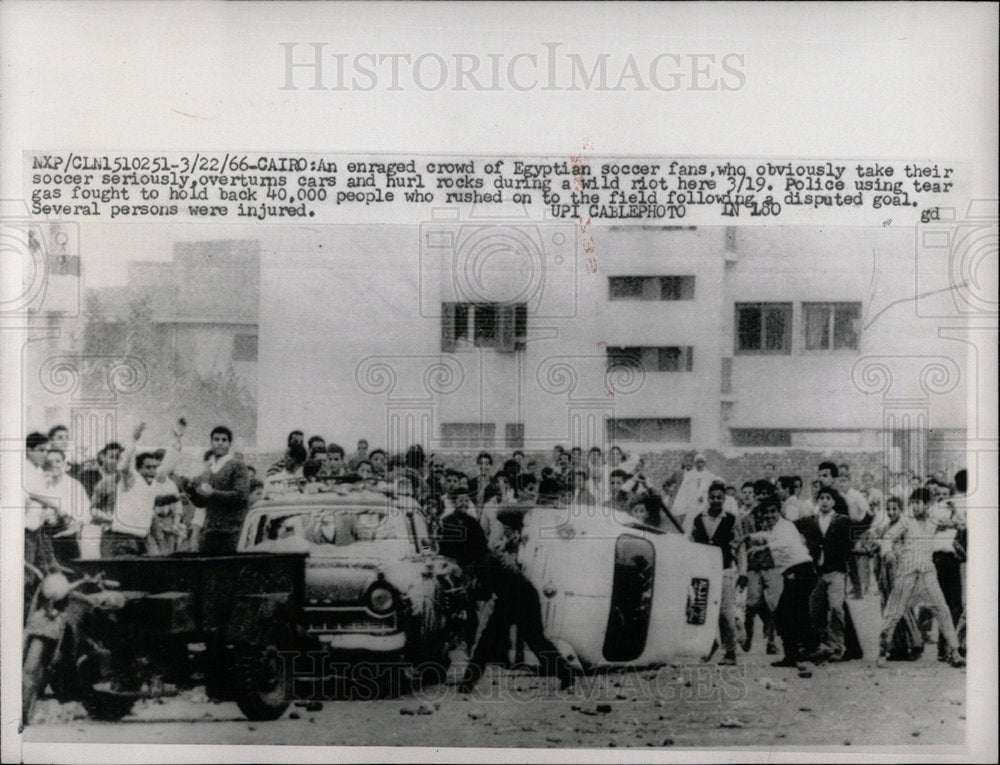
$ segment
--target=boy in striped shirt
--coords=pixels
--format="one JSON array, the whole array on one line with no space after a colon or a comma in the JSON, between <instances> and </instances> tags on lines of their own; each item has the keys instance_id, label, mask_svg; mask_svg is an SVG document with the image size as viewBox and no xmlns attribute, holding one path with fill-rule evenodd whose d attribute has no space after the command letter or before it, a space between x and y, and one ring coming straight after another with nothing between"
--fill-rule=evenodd
<instances>
[{"instance_id":1,"label":"boy in striped shirt","mask_svg":"<svg viewBox=\"0 0 1000 765\"><path fill-rule=\"evenodd\" d=\"M928 489L920 488L911 492L909 504L912 517L904 517L895 503L888 503L889 525L881 539L882 556L893 561L895 574L892 589L883 612L883 621L880 638L880 655L877 666L886 666L889 647L897 624L907 611L921 604L928 604L933 611L947 645L949 662L956 667L964 666L965 662L959 653L957 636L952 618L939 584L932 556L937 525L933 520L927 518L927 509L930 499Z\"/></svg>"}]
</instances>

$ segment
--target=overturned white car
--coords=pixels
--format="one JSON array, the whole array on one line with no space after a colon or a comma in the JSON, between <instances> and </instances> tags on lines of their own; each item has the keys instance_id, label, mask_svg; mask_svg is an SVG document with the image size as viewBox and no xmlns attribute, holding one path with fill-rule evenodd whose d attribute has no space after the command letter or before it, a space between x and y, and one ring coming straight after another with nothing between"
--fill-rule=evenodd
<instances>
[{"instance_id":1,"label":"overturned white car","mask_svg":"<svg viewBox=\"0 0 1000 765\"><path fill-rule=\"evenodd\" d=\"M717 548L693 543L680 534L644 525L628 514L606 508L581 506L568 508L532 508L525 515L518 557L525 573L541 594L544 627L546 634L570 661L578 661L583 668L659 664L685 657L701 658L710 654L717 631L722 579L721 553Z\"/></svg>"}]
</instances>

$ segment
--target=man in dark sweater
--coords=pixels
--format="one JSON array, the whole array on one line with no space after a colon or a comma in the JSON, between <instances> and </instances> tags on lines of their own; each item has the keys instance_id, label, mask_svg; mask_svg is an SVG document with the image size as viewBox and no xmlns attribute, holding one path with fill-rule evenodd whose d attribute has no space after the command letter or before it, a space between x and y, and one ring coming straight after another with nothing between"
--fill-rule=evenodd
<instances>
[{"instance_id":1,"label":"man in dark sweater","mask_svg":"<svg viewBox=\"0 0 1000 765\"><path fill-rule=\"evenodd\" d=\"M572 670L554 645L545 636L538 592L509 557L489 550L485 535L477 521L460 508L442 517L439 550L441 554L456 560L466 573L476 577L480 590L486 597L495 596L493 611L467 666L460 688L464 692L471 692L483 674L487 656L500 636L508 634L511 624L516 625L519 636L538 658L543 674L559 677L561 689L569 688L573 682ZM461 507L468 503L458 502L456 506Z\"/></svg>"},{"instance_id":2,"label":"man in dark sweater","mask_svg":"<svg viewBox=\"0 0 1000 765\"><path fill-rule=\"evenodd\" d=\"M820 637L821 643L817 652L831 661L843 661L845 654L845 606L844 602L848 561L853 547L850 517L834 512L840 498L835 489L823 487L817 495L818 514L801 519L797 526L804 539L817 569L818 577L809 600L810 619L816 634Z\"/></svg>"},{"instance_id":3,"label":"man in dark sweater","mask_svg":"<svg viewBox=\"0 0 1000 765\"><path fill-rule=\"evenodd\" d=\"M211 455L208 459L205 472L198 477L188 482L194 504L205 507L206 515L200 552L209 555L221 555L235 553L239 535L247 511L250 486L249 472L243 463L235 459L230 450L232 445L232 432L224 426L218 426L211 433Z\"/></svg>"}]
</instances>

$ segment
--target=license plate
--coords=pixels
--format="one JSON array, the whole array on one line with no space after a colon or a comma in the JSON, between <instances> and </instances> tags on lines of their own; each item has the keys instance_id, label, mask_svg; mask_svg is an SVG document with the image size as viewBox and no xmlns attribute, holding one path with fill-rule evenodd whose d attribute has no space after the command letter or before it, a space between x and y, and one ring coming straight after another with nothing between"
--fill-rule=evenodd
<instances>
[{"instance_id":1,"label":"license plate","mask_svg":"<svg viewBox=\"0 0 1000 765\"><path fill-rule=\"evenodd\" d=\"M709 580L702 578L694 578L690 580L686 609L686 620L688 624L699 625L703 625L706 620L709 584Z\"/></svg>"}]
</instances>

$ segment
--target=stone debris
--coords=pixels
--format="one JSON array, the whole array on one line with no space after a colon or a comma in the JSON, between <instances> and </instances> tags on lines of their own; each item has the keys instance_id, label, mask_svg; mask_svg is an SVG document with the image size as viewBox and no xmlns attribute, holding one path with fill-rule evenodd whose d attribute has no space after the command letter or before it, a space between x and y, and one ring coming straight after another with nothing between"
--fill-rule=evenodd
<instances>
[{"instance_id":1,"label":"stone debris","mask_svg":"<svg viewBox=\"0 0 1000 765\"><path fill-rule=\"evenodd\" d=\"M486 714L483 710L472 710L467 713L469 718L476 720L485 718Z\"/></svg>"},{"instance_id":2,"label":"stone debris","mask_svg":"<svg viewBox=\"0 0 1000 765\"><path fill-rule=\"evenodd\" d=\"M746 725L740 720L736 718L725 718L719 723L718 727L723 728L742 728Z\"/></svg>"}]
</instances>

